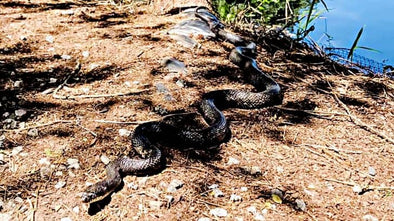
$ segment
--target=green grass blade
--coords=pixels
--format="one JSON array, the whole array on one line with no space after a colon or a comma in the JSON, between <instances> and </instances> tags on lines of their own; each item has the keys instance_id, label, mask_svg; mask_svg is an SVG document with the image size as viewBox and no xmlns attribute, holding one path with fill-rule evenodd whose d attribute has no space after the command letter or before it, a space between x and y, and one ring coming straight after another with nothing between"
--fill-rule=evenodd
<instances>
[{"instance_id":1,"label":"green grass blade","mask_svg":"<svg viewBox=\"0 0 394 221\"><path fill-rule=\"evenodd\" d=\"M359 40L362 34L363 30L364 27L362 27L359 31L355 40L353 43L352 47L350 48L349 53L347 57L347 59L351 59L353 56L354 51L356 48Z\"/></svg>"}]
</instances>

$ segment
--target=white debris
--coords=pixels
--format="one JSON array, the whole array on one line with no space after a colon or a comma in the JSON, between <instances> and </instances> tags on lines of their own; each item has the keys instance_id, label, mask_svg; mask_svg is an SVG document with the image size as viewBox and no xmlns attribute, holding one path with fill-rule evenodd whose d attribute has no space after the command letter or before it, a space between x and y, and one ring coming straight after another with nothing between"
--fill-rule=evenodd
<instances>
[{"instance_id":1,"label":"white debris","mask_svg":"<svg viewBox=\"0 0 394 221\"><path fill-rule=\"evenodd\" d=\"M15 110L15 116L18 117L22 117L27 114L27 111L24 109L17 109L19 110Z\"/></svg>"},{"instance_id":2,"label":"white debris","mask_svg":"<svg viewBox=\"0 0 394 221\"><path fill-rule=\"evenodd\" d=\"M161 201L149 201L149 207L154 210L159 210L163 204Z\"/></svg>"},{"instance_id":3,"label":"white debris","mask_svg":"<svg viewBox=\"0 0 394 221\"><path fill-rule=\"evenodd\" d=\"M78 214L80 211L79 207L77 206L76 206L72 209L74 213Z\"/></svg>"},{"instance_id":4,"label":"white debris","mask_svg":"<svg viewBox=\"0 0 394 221\"><path fill-rule=\"evenodd\" d=\"M11 215L7 213L0 213L0 220L5 221L11 221L12 219L11 220Z\"/></svg>"},{"instance_id":5,"label":"white debris","mask_svg":"<svg viewBox=\"0 0 394 221\"><path fill-rule=\"evenodd\" d=\"M23 146L16 146L18 147L14 147L12 150L11 155L13 155L13 156L18 154L23 150Z\"/></svg>"},{"instance_id":6,"label":"white debris","mask_svg":"<svg viewBox=\"0 0 394 221\"><path fill-rule=\"evenodd\" d=\"M296 209L303 211L307 210L306 209L306 205L304 201L300 199L297 199L295 200L296 204Z\"/></svg>"},{"instance_id":7,"label":"white debris","mask_svg":"<svg viewBox=\"0 0 394 221\"><path fill-rule=\"evenodd\" d=\"M54 37L51 35L47 35L49 36L45 36L47 37L45 38L47 42L52 43L54 42Z\"/></svg>"},{"instance_id":8,"label":"white debris","mask_svg":"<svg viewBox=\"0 0 394 221\"><path fill-rule=\"evenodd\" d=\"M49 81L50 84L52 84L56 83L58 79L56 78L50 78Z\"/></svg>"},{"instance_id":9,"label":"white debris","mask_svg":"<svg viewBox=\"0 0 394 221\"><path fill-rule=\"evenodd\" d=\"M79 161L78 159L70 158L68 160L67 158L68 168L78 169L80 168Z\"/></svg>"},{"instance_id":10,"label":"white debris","mask_svg":"<svg viewBox=\"0 0 394 221\"><path fill-rule=\"evenodd\" d=\"M224 197L224 194L220 189L216 188L212 190L212 192L215 198L222 197Z\"/></svg>"},{"instance_id":11,"label":"white debris","mask_svg":"<svg viewBox=\"0 0 394 221\"><path fill-rule=\"evenodd\" d=\"M85 94L89 93L90 89L85 87L81 89Z\"/></svg>"},{"instance_id":12,"label":"white debris","mask_svg":"<svg viewBox=\"0 0 394 221\"><path fill-rule=\"evenodd\" d=\"M43 94L44 94L44 95L52 93L54 90L54 88L49 88L40 93Z\"/></svg>"},{"instance_id":13,"label":"white debris","mask_svg":"<svg viewBox=\"0 0 394 221\"><path fill-rule=\"evenodd\" d=\"M253 175L257 175L262 174L261 168L257 166L252 166L250 170L250 174Z\"/></svg>"},{"instance_id":14,"label":"white debris","mask_svg":"<svg viewBox=\"0 0 394 221\"><path fill-rule=\"evenodd\" d=\"M203 218L199 218L198 221L211 221L211 219L206 217L201 217Z\"/></svg>"},{"instance_id":15,"label":"white debris","mask_svg":"<svg viewBox=\"0 0 394 221\"><path fill-rule=\"evenodd\" d=\"M216 209L211 209L210 212L211 215L218 217L226 217L228 215L227 210L226 210L222 208L214 208Z\"/></svg>"},{"instance_id":16,"label":"white debris","mask_svg":"<svg viewBox=\"0 0 394 221\"><path fill-rule=\"evenodd\" d=\"M182 181L175 179L173 180L172 180L170 184L169 184L167 188L167 192L174 192L182 187L185 184Z\"/></svg>"},{"instance_id":17,"label":"white debris","mask_svg":"<svg viewBox=\"0 0 394 221\"><path fill-rule=\"evenodd\" d=\"M235 202L237 202L242 201L242 197L238 195L234 194L233 193L230 197L230 201Z\"/></svg>"},{"instance_id":18,"label":"white debris","mask_svg":"<svg viewBox=\"0 0 394 221\"><path fill-rule=\"evenodd\" d=\"M15 81L13 86L16 88L19 88L23 86L23 81L19 80L17 81Z\"/></svg>"},{"instance_id":19,"label":"white debris","mask_svg":"<svg viewBox=\"0 0 394 221\"><path fill-rule=\"evenodd\" d=\"M50 160L49 162L48 158L42 158L39 160L39 164L42 165L50 165Z\"/></svg>"},{"instance_id":20,"label":"white debris","mask_svg":"<svg viewBox=\"0 0 394 221\"><path fill-rule=\"evenodd\" d=\"M37 128L33 128L29 130L27 134L29 136L33 137L37 137L39 133L38 134L38 129Z\"/></svg>"},{"instance_id":21,"label":"white debris","mask_svg":"<svg viewBox=\"0 0 394 221\"><path fill-rule=\"evenodd\" d=\"M59 181L56 185L55 183L55 188L58 189L59 189L65 186L66 184L66 182L64 181Z\"/></svg>"},{"instance_id":22,"label":"white debris","mask_svg":"<svg viewBox=\"0 0 394 221\"><path fill-rule=\"evenodd\" d=\"M378 218L374 217L373 215L367 214L368 215L364 215L362 219L364 221L378 221Z\"/></svg>"},{"instance_id":23,"label":"white debris","mask_svg":"<svg viewBox=\"0 0 394 221\"><path fill-rule=\"evenodd\" d=\"M357 185L354 185L352 189L354 191L352 192L358 193L362 192L362 190L361 186Z\"/></svg>"},{"instance_id":24,"label":"white debris","mask_svg":"<svg viewBox=\"0 0 394 221\"><path fill-rule=\"evenodd\" d=\"M89 56L89 52L87 51L83 51L82 54L83 57L86 58Z\"/></svg>"},{"instance_id":25,"label":"white debris","mask_svg":"<svg viewBox=\"0 0 394 221\"><path fill-rule=\"evenodd\" d=\"M251 206L247 208L247 211L253 214L256 214L257 212L257 210L255 206Z\"/></svg>"},{"instance_id":26,"label":"white debris","mask_svg":"<svg viewBox=\"0 0 394 221\"><path fill-rule=\"evenodd\" d=\"M63 217L65 218L61 218L61 221L72 221L72 219L68 217Z\"/></svg>"},{"instance_id":27,"label":"white debris","mask_svg":"<svg viewBox=\"0 0 394 221\"><path fill-rule=\"evenodd\" d=\"M229 157L227 164L228 165L235 165L240 163L241 162L237 159L232 157Z\"/></svg>"},{"instance_id":28,"label":"white debris","mask_svg":"<svg viewBox=\"0 0 394 221\"><path fill-rule=\"evenodd\" d=\"M131 189L136 190L138 189L138 185L137 185L132 182L130 183L129 184L128 182L127 187Z\"/></svg>"},{"instance_id":29,"label":"white debris","mask_svg":"<svg viewBox=\"0 0 394 221\"><path fill-rule=\"evenodd\" d=\"M376 171L373 167L369 167L368 170L369 175L374 176L376 175Z\"/></svg>"},{"instance_id":30,"label":"white debris","mask_svg":"<svg viewBox=\"0 0 394 221\"><path fill-rule=\"evenodd\" d=\"M61 55L61 58L65 60L70 60L71 58L71 56L69 55Z\"/></svg>"},{"instance_id":31,"label":"white debris","mask_svg":"<svg viewBox=\"0 0 394 221\"><path fill-rule=\"evenodd\" d=\"M219 185L217 184L213 184L209 186L208 189L215 189L219 187Z\"/></svg>"},{"instance_id":32,"label":"white debris","mask_svg":"<svg viewBox=\"0 0 394 221\"><path fill-rule=\"evenodd\" d=\"M105 165L109 164L110 160L106 155L102 155L101 154L100 159Z\"/></svg>"},{"instance_id":33,"label":"white debris","mask_svg":"<svg viewBox=\"0 0 394 221\"><path fill-rule=\"evenodd\" d=\"M264 215L259 213L254 216L254 220L263 221L265 220L265 217L263 216Z\"/></svg>"},{"instance_id":34,"label":"white debris","mask_svg":"<svg viewBox=\"0 0 394 221\"><path fill-rule=\"evenodd\" d=\"M122 129L124 128L120 129L119 130L119 135L125 137L127 137L131 135L131 131L130 131L126 129Z\"/></svg>"},{"instance_id":35,"label":"white debris","mask_svg":"<svg viewBox=\"0 0 394 221\"><path fill-rule=\"evenodd\" d=\"M243 192L245 192L249 189L246 187L241 187L241 189L239 189Z\"/></svg>"}]
</instances>

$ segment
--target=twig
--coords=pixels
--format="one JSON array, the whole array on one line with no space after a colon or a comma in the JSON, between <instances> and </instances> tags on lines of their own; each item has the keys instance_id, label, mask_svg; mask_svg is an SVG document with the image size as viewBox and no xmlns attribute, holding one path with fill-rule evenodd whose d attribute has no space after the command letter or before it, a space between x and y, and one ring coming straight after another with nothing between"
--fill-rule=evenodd
<instances>
[{"instance_id":1,"label":"twig","mask_svg":"<svg viewBox=\"0 0 394 221\"><path fill-rule=\"evenodd\" d=\"M344 113L334 112L329 112L319 111L307 110L291 108L283 107L279 106L275 106L275 108L286 111L298 112L302 112L307 114L312 115L319 117L323 117L325 118L327 116L338 115L342 116L346 116L348 115Z\"/></svg>"},{"instance_id":2,"label":"twig","mask_svg":"<svg viewBox=\"0 0 394 221\"><path fill-rule=\"evenodd\" d=\"M337 147L327 146L318 145L310 144L302 144L300 145L309 146L315 148L321 148L331 150L338 153L341 152L353 154L361 154L364 152L360 151L346 150L335 148ZM301 146L299 145L298 145L296 146Z\"/></svg>"},{"instance_id":3,"label":"twig","mask_svg":"<svg viewBox=\"0 0 394 221\"><path fill-rule=\"evenodd\" d=\"M363 192L371 190L379 190L377 191L386 190L394 190L394 186L383 187L381 186L370 186L369 185L362 187L362 189ZM327 178L323 180L337 183L346 185L354 187L355 186L361 186L356 183L354 182L340 181L342 180L328 179Z\"/></svg>"},{"instance_id":4,"label":"twig","mask_svg":"<svg viewBox=\"0 0 394 221\"><path fill-rule=\"evenodd\" d=\"M53 92L53 97L56 98L61 98L62 96L57 95L57 92L65 86L63 85L66 85L69 79L76 74L81 70L81 66L80 62L78 62L74 69L67 77L62 84L59 85Z\"/></svg>"},{"instance_id":5,"label":"twig","mask_svg":"<svg viewBox=\"0 0 394 221\"><path fill-rule=\"evenodd\" d=\"M71 123L75 123L75 121L73 120L56 120L48 123L42 124L41 124L29 127L22 128L16 129L0 129L0 132L18 132L33 129L37 128L44 127L60 123L66 123L64 124Z\"/></svg>"},{"instance_id":6,"label":"twig","mask_svg":"<svg viewBox=\"0 0 394 221\"><path fill-rule=\"evenodd\" d=\"M345 110L348 116L353 123L358 126L372 133L393 144L394 144L394 140L383 133L366 124L359 119L359 118L352 114L350 110L347 106L347 105L342 102L335 93L324 90L317 88L318 90L323 92L326 93L331 94L334 98ZM331 88L332 88L330 83L327 80L327 82Z\"/></svg>"},{"instance_id":7,"label":"twig","mask_svg":"<svg viewBox=\"0 0 394 221\"><path fill-rule=\"evenodd\" d=\"M119 121L103 120L89 120L91 121L99 123L115 124L130 124L137 125L149 122L151 121Z\"/></svg>"},{"instance_id":8,"label":"twig","mask_svg":"<svg viewBox=\"0 0 394 221\"><path fill-rule=\"evenodd\" d=\"M87 95L71 95L67 96L63 95L56 95L56 97L54 96L55 98L60 99L67 100L65 99L70 99L87 98L98 98L113 97L126 96L130 95L134 95L142 93L151 90L149 89L141 89L143 90L138 90L130 91L122 93L106 94Z\"/></svg>"}]
</instances>

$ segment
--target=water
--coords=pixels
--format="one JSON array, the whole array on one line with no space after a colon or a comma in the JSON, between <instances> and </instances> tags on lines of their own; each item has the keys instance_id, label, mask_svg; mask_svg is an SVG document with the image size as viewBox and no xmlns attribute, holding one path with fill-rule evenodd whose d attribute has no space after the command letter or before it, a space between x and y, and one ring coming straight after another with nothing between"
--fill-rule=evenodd
<instances>
[{"instance_id":1,"label":"water","mask_svg":"<svg viewBox=\"0 0 394 221\"><path fill-rule=\"evenodd\" d=\"M358 43L358 46L365 46L381 52L375 52L362 49L356 49L354 53L372 59L385 65L394 65L394 30L393 26L394 22L393 12L394 8L394 1L390 0L325 0L330 12L325 12L317 19L312 22L316 29L308 35L321 45L342 48L350 48L355 40L360 28L364 27L363 33ZM318 10L325 10L323 5L320 3ZM333 39L329 40L325 33L331 36Z\"/></svg>"}]
</instances>

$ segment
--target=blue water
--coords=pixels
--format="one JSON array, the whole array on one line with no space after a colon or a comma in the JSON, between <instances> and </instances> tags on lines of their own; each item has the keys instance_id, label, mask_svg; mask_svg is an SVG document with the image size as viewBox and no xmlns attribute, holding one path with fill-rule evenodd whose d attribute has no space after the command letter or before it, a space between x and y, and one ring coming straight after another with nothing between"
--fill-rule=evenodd
<instances>
[{"instance_id":1,"label":"blue water","mask_svg":"<svg viewBox=\"0 0 394 221\"><path fill-rule=\"evenodd\" d=\"M314 20L315 30L309 35L321 45L345 48L351 47L361 27L365 27L363 33L358 43L358 46L364 46L378 50L381 52L375 52L362 49L356 49L355 53L385 64L394 64L394 0L325 0L330 12L324 12L318 19ZM329 41L325 34L326 33L334 39ZM321 3L318 10L325 10Z\"/></svg>"}]
</instances>

